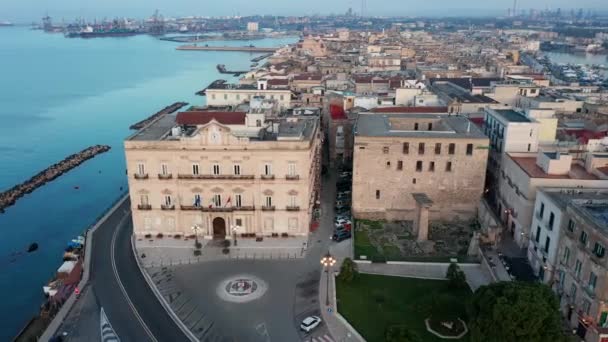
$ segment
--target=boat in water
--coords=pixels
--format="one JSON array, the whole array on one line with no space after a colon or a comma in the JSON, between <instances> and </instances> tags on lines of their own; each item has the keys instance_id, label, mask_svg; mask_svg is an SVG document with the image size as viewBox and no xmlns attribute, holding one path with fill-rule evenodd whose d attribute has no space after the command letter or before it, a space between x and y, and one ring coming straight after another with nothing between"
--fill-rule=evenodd
<instances>
[{"instance_id":1,"label":"boat in water","mask_svg":"<svg viewBox=\"0 0 608 342\"><path fill-rule=\"evenodd\" d=\"M11 22L7 21L0 21L0 27L8 27L13 26L15 25Z\"/></svg>"},{"instance_id":2,"label":"boat in water","mask_svg":"<svg viewBox=\"0 0 608 342\"><path fill-rule=\"evenodd\" d=\"M87 26L83 28L78 30L68 30L65 35L66 37L71 38L92 38L115 37L124 37L137 35L139 31L134 29L113 27L109 28Z\"/></svg>"}]
</instances>

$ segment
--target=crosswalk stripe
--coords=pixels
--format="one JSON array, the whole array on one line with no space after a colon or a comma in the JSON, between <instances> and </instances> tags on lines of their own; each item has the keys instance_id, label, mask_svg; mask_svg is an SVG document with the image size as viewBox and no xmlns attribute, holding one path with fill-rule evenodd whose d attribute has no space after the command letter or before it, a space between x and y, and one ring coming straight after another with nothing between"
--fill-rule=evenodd
<instances>
[{"instance_id":1,"label":"crosswalk stripe","mask_svg":"<svg viewBox=\"0 0 608 342\"><path fill-rule=\"evenodd\" d=\"M314 342L334 342L332 338L326 334L326 335L314 337L312 340Z\"/></svg>"}]
</instances>

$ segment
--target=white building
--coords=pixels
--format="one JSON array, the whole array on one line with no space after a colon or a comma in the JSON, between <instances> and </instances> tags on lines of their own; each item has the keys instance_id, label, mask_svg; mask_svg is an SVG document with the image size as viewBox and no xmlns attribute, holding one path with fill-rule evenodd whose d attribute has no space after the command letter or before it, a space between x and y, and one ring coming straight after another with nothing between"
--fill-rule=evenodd
<instances>
[{"instance_id":1,"label":"white building","mask_svg":"<svg viewBox=\"0 0 608 342\"><path fill-rule=\"evenodd\" d=\"M259 23L257 22L248 22L247 25L247 31L251 32L255 32L259 31Z\"/></svg>"}]
</instances>

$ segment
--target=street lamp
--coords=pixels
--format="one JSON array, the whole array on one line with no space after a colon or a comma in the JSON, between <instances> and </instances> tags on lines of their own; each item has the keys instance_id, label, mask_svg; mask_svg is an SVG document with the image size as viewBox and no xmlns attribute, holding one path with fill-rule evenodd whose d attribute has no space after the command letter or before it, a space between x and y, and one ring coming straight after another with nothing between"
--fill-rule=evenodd
<instances>
[{"instance_id":1,"label":"street lamp","mask_svg":"<svg viewBox=\"0 0 608 342\"><path fill-rule=\"evenodd\" d=\"M326 277L327 275L326 292L326 306L330 306L329 299L329 275L330 277L329 271L332 266L336 263L336 260L328 251L326 255L321 259L321 264L325 267Z\"/></svg>"},{"instance_id":2,"label":"street lamp","mask_svg":"<svg viewBox=\"0 0 608 342\"><path fill-rule=\"evenodd\" d=\"M231 227L232 229L234 243L234 246L237 246L237 233L239 226L234 225Z\"/></svg>"},{"instance_id":3,"label":"street lamp","mask_svg":"<svg viewBox=\"0 0 608 342\"><path fill-rule=\"evenodd\" d=\"M198 230L201 228L197 225L194 225L190 228L194 231L195 237L195 247L198 247Z\"/></svg>"}]
</instances>

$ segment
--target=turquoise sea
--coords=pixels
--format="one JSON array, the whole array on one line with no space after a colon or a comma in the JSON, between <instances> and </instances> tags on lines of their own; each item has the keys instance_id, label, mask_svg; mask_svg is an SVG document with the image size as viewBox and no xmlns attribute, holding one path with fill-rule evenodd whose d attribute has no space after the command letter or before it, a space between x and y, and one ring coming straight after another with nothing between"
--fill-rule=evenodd
<instances>
[{"instance_id":1,"label":"turquoise sea","mask_svg":"<svg viewBox=\"0 0 608 342\"><path fill-rule=\"evenodd\" d=\"M60 265L66 243L90 226L116 199L127 185L122 140L130 134L129 125L144 118L177 100L199 105L204 104L204 98L193 95L215 79L227 77L216 72L216 65L223 62L230 70L248 68L256 54L225 52L175 51L176 43L160 41L150 36L140 36L125 38L68 39L59 34L48 34L23 27L0 28L0 191L22 182L51 164L90 145L105 144L112 146L112 150L95 158L21 199L0 216L0 296L3 308L0 312L0 341L10 340L38 310L43 300L42 288ZM212 42L208 45L235 45L277 46L295 42L295 38L250 41ZM39 243L40 249L32 254L23 253L31 242Z\"/></svg>"}]
</instances>

